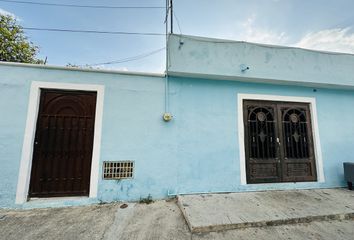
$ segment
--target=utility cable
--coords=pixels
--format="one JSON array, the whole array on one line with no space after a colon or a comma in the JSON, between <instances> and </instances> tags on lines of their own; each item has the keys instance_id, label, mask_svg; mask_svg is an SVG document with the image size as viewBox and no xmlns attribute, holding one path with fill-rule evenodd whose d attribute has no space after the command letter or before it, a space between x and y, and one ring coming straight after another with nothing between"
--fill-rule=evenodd
<instances>
[{"instance_id":1,"label":"utility cable","mask_svg":"<svg viewBox=\"0 0 354 240\"><path fill-rule=\"evenodd\" d=\"M44 6L63 7L85 8L89 8L108 9L165 9L165 7L155 6L117 6L97 5L85 5L67 4L53 3L39 2L27 1L7 0L0 0L0 2L5 2L9 3L22 4L39 5Z\"/></svg>"},{"instance_id":2,"label":"utility cable","mask_svg":"<svg viewBox=\"0 0 354 240\"><path fill-rule=\"evenodd\" d=\"M182 36L182 30L181 29L179 20L176 14L176 11L174 10L173 14L176 20L179 31Z\"/></svg>"},{"instance_id":3,"label":"utility cable","mask_svg":"<svg viewBox=\"0 0 354 240\"><path fill-rule=\"evenodd\" d=\"M93 66L106 65L122 63L127 62L138 60L145 58L158 53L166 49L164 46L163 48L157 49L147 53L145 53L138 55L130 57L117 60L106 62L91 64L84 65L89 67Z\"/></svg>"},{"instance_id":4,"label":"utility cable","mask_svg":"<svg viewBox=\"0 0 354 240\"><path fill-rule=\"evenodd\" d=\"M137 35L156 36L164 36L166 35L161 33L143 32L134 32L114 31L107 31L87 30L79 30L69 29L49 28L43 28L27 27L23 27L21 28L25 30L38 31L42 31L57 32L61 32L80 33L101 34L105 34L124 35Z\"/></svg>"}]
</instances>

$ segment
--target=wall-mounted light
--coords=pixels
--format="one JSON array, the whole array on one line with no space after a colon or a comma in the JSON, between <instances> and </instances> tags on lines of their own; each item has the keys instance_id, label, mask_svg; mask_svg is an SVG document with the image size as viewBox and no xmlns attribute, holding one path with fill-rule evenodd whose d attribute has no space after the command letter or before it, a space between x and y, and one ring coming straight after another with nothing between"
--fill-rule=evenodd
<instances>
[{"instance_id":1,"label":"wall-mounted light","mask_svg":"<svg viewBox=\"0 0 354 240\"><path fill-rule=\"evenodd\" d=\"M183 39L180 39L179 44L178 50L179 49L180 51L181 47L185 44L184 43Z\"/></svg>"},{"instance_id":2,"label":"wall-mounted light","mask_svg":"<svg viewBox=\"0 0 354 240\"><path fill-rule=\"evenodd\" d=\"M243 72L243 73L250 69L249 66L245 65L246 64L241 64L240 67L241 72Z\"/></svg>"}]
</instances>

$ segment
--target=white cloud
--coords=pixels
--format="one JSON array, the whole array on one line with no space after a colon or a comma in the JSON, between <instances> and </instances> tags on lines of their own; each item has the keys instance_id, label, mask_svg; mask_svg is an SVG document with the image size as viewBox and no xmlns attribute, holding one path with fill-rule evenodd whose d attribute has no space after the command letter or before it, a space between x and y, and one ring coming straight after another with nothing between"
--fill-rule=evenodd
<instances>
[{"instance_id":1,"label":"white cloud","mask_svg":"<svg viewBox=\"0 0 354 240\"><path fill-rule=\"evenodd\" d=\"M255 26L256 15L254 13L253 15L246 19L246 21L242 22L240 25L240 29L241 31L236 36L238 40L242 40L243 41L260 43L278 45L282 45L287 43L288 39L288 38L285 32L279 32L273 31L269 29L261 28Z\"/></svg>"},{"instance_id":2,"label":"white cloud","mask_svg":"<svg viewBox=\"0 0 354 240\"><path fill-rule=\"evenodd\" d=\"M354 53L354 33L350 33L350 28L335 28L333 29L328 29L315 32L311 32L305 35L299 42L294 45L297 47L311 49L328 51L341 52Z\"/></svg>"},{"instance_id":3,"label":"white cloud","mask_svg":"<svg viewBox=\"0 0 354 240\"><path fill-rule=\"evenodd\" d=\"M14 18L18 18L17 17L16 15L1 8L0 9L0 15L6 15L10 16Z\"/></svg>"},{"instance_id":4,"label":"white cloud","mask_svg":"<svg viewBox=\"0 0 354 240\"><path fill-rule=\"evenodd\" d=\"M253 14L244 21L238 24L238 28L237 33L234 33L231 37L235 39L243 41L267 44L292 46L297 47L316 50L340 52L354 53L354 34L351 30L351 28L340 28L326 29L314 32L310 32L304 36L302 36L298 42L290 42L290 38L288 34L284 32L275 31L269 28L264 28L257 26L256 22L257 18L256 14Z\"/></svg>"}]
</instances>

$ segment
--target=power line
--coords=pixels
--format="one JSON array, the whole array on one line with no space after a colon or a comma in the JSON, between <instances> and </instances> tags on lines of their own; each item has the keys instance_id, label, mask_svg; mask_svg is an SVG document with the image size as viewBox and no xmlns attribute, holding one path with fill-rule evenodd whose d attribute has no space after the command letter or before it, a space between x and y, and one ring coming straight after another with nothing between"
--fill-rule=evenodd
<instances>
[{"instance_id":1,"label":"power line","mask_svg":"<svg viewBox=\"0 0 354 240\"><path fill-rule=\"evenodd\" d=\"M67 4L51 3L39 2L27 1L7 0L0 0L2 2L12 3L19 4L25 4L36 5L47 6L64 7L83 8L90 8L109 9L165 9L165 7L157 6L118 6L98 5L85 5Z\"/></svg>"},{"instance_id":2,"label":"power line","mask_svg":"<svg viewBox=\"0 0 354 240\"><path fill-rule=\"evenodd\" d=\"M166 49L165 47L158 49L157 49L147 53L145 53L138 55L130 57L117 60L107 62L84 65L89 67L92 66L107 65L111 64L115 64L127 62L132 61L139 60L143 58L145 58L160 52Z\"/></svg>"},{"instance_id":3,"label":"power line","mask_svg":"<svg viewBox=\"0 0 354 240\"><path fill-rule=\"evenodd\" d=\"M178 28L180 32L181 35L182 33L182 29L181 31L180 23L175 11L174 10L173 14L176 20Z\"/></svg>"},{"instance_id":4,"label":"power line","mask_svg":"<svg viewBox=\"0 0 354 240\"><path fill-rule=\"evenodd\" d=\"M161 33L141 32L134 32L114 31L107 31L87 30L79 30L69 29L49 28L44 28L26 27L21 28L25 30L38 31L42 31L57 32L61 32L80 33L99 34L105 34L124 35L136 35L155 36L164 36L166 35Z\"/></svg>"}]
</instances>

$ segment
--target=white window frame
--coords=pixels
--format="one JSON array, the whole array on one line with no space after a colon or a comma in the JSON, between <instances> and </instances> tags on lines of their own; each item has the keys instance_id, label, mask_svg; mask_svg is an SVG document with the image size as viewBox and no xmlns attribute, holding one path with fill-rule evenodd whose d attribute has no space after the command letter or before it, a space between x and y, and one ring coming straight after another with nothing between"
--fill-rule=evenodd
<instances>
[{"instance_id":1,"label":"white window frame","mask_svg":"<svg viewBox=\"0 0 354 240\"><path fill-rule=\"evenodd\" d=\"M97 196L99 176L99 163L102 126L103 107L104 95L104 85L75 84L69 83L43 82L33 81L31 85L28 108L25 132L24 136L20 166L15 203L18 204L23 204L28 201L28 194L32 164L34 140L36 131L36 126L39 108L41 89L77 90L82 91L93 91L97 93L95 118L94 135L92 159L90 182L89 198L96 198Z\"/></svg>"},{"instance_id":2,"label":"white window frame","mask_svg":"<svg viewBox=\"0 0 354 240\"><path fill-rule=\"evenodd\" d=\"M315 183L321 183L325 182L325 178L324 174L321 147L319 133L317 116L316 103L316 99L312 97L302 97L288 96L270 95L244 94L240 93L237 94L238 102L238 123L239 143L240 165L240 171L241 185L255 185L253 184L247 183L247 179L245 149L244 129L243 104L243 100L253 100L276 101L291 102L308 103L310 108L312 129L313 133L314 151L316 164L317 176L317 180ZM278 183L268 183L273 185ZM261 185L269 185L267 183ZM306 182L309 183L313 183L315 182ZM289 184L295 184L293 183L286 183Z\"/></svg>"}]
</instances>

